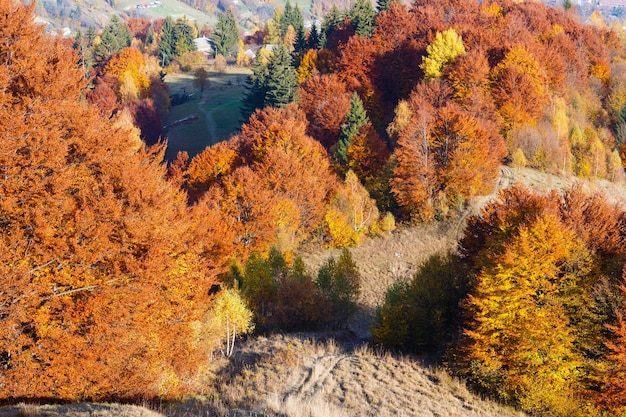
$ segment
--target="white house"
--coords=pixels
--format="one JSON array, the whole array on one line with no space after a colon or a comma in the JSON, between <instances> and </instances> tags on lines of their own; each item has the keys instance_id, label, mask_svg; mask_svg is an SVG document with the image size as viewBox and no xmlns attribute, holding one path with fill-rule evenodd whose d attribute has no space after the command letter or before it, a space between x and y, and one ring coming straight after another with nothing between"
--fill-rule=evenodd
<instances>
[{"instance_id":1,"label":"white house","mask_svg":"<svg viewBox=\"0 0 626 417\"><path fill-rule=\"evenodd\" d=\"M203 52L207 55L213 55L215 51L215 45L211 40L210 38L205 37L195 38L194 40L197 50Z\"/></svg>"}]
</instances>

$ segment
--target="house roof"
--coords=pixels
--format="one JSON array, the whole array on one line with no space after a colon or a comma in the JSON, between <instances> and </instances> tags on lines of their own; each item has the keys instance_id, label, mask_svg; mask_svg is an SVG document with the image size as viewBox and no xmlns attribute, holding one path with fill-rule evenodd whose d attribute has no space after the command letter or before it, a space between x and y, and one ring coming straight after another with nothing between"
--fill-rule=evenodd
<instances>
[{"instance_id":1,"label":"house roof","mask_svg":"<svg viewBox=\"0 0 626 417\"><path fill-rule=\"evenodd\" d=\"M214 49L214 44L211 40L210 38L202 37L194 39L194 40L197 50L202 51L213 51Z\"/></svg>"}]
</instances>

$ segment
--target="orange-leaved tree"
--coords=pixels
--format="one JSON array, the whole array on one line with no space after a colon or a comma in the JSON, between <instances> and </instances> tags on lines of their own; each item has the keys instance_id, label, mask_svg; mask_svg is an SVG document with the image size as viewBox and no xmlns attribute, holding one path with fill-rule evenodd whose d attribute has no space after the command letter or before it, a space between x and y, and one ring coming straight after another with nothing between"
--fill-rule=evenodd
<instances>
[{"instance_id":1,"label":"orange-leaved tree","mask_svg":"<svg viewBox=\"0 0 626 417\"><path fill-rule=\"evenodd\" d=\"M322 223L327 203L338 183L338 177L332 172L328 155L322 145L306 134L307 122L303 113L294 104L283 108L265 108L254 113L246 124L242 126L241 133L227 142L207 149L192 160L188 169L189 187L201 204L219 208L235 232L235 243L239 255L245 257L252 251L265 253L275 244L282 252L292 252Z\"/></svg>"},{"instance_id":2,"label":"orange-leaved tree","mask_svg":"<svg viewBox=\"0 0 626 417\"><path fill-rule=\"evenodd\" d=\"M341 125L345 122L349 109L351 96L347 91L345 83L341 81L336 74L331 74L327 75L318 75L309 79L301 85L299 93L300 101L300 106L305 113L309 122L308 132L325 146L329 148L337 142L341 129Z\"/></svg>"},{"instance_id":3,"label":"orange-leaved tree","mask_svg":"<svg viewBox=\"0 0 626 417\"><path fill-rule=\"evenodd\" d=\"M0 353L3 369L0 379L1 399L45 397L66 400L153 397L175 397L190 389L209 356L202 328L210 302L207 292L224 260L224 248L217 243L221 232L218 221L204 222L212 214L188 209L184 193L166 181L162 147L147 149L141 146L132 130L103 118L83 100L85 83L75 55L44 34L33 22L33 6L27 7L4 0L0 1L0 41L4 53L0 55L0 173L0 273L3 278L0 294Z\"/></svg>"}]
</instances>

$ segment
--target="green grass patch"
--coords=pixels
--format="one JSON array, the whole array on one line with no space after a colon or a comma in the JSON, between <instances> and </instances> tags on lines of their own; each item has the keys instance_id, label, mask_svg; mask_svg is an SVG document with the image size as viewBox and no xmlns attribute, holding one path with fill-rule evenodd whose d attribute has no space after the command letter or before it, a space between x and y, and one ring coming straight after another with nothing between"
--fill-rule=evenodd
<instances>
[{"instance_id":1,"label":"green grass patch","mask_svg":"<svg viewBox=\"0 0 626 417\"><path fill-rule=\"evenodd\" d=\"M168 116L163 122L165 126L190 116L194 116L194 120L187 121L168 128L164 133L168 141L168 148L166 152L166 159L172 160L179 151L186 151L192 157L199 153L207 147L219 142L226 140L239 130L241 126L240 110L241 106L241 99L245 91L244 82L249 70L231 69L225 73L209 72L210 87L205 90L202 99L198 89L193 86L194 75L187 73L167 76L165 80L169 87L171 94L182 93L193 94L193 99L183 104L171 107Z\"/></svg>"},{"instance_id":2,"label":"green grass patch","mask_svg":"<svg viewBox=\"0 0 626 417\"><path fill-rule=\"evenodd\" d=\"M200 23L214 23L216 19L214 14L210 15L185 4L176 0L161 0L163 6L157 7L153 7L139 10L154 19L170 16L175 20L182 17L186 17L192 21L196 20ZM146 2L148 3L152 0L118 0L117 8L128 10L134 10L137 4Z\"/></svg>"}]
</instances>

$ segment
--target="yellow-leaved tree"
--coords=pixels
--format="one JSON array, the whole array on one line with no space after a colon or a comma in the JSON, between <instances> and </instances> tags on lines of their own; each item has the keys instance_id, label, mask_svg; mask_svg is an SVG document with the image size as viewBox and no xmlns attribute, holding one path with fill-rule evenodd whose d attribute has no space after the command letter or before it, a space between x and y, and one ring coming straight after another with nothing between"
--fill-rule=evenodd
<instances>
[{"instance_id":1,"label":"yellow-leaved tree","mask_svg":"<svg viewBox=\"0 0 626 417\"><path fill-rule=\"evenodd\" d=\"M466 308L471 320L465 334L468 343L466 360L471 364L472 378L481 385L498 394L500 398L535 413L555 412L559 415L577 415L580 405L575 396L578 373L583 364L583 358L575 349L575 335L567 314L567 300L576 287L579 275L590 268L591 260L583 242L554 214L543 213L530 224L520 226L517 232L501 250L488 255L486 265L476 278L476 284L468 299Z\"/></svg>"},{"instance_id":2,"label":"yellow-leaved tree","mask_svg":"<svg viewBox=\"0 0 626 417\"><path fill-rule=\"evenodd\" d=\"M427 56L424 57L420 66L424 73L426 79L441 77L443 73L444 66L454 60L457 56L466 54L462 39L453 28L437 33L435 39L427 48Z\"/></svg>"}]
</instances>

